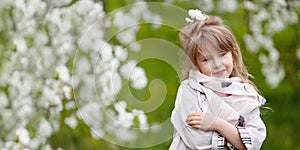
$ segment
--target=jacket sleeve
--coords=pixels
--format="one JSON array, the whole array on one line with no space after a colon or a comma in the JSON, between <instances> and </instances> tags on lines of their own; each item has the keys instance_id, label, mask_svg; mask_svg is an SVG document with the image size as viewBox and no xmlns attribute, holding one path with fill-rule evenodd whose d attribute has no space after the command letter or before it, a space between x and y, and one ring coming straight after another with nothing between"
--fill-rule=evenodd
<instances>
[{"instance_id":1,"label":"jacket sleeve","mask_svg":"<svg viewBox=\"0 0 300 150\"><path fill-rule=\"evenodd\" d=\"M197 129L193 128L186 123L186 119L188 115L195 112L200 111L197 95L199 91L196 91L188 87L188 85L182 84L179 87L175 103L175 106L172 112L171 119L171 121L174 127L175 132L172 143L170 149L176 149L176 145L180 145L181 148L183 144L188 148L186 149L209 149L213 146L210 144L215 142L212 142L212 138L213 134L216 134L216 132L208 131L204 131ZM205 99L204 95L200 95L200 99Z\"/></svg>"},{"instance_id":2,"label":"jacket sleeve","mask_svg":"<svg viewBox=\"0 0 300 150\"><path fill-rule=\"evenodd\" d=\"M251 113L245 122L245 126L243 127L237 127L238 130L241 137L242 141L247 149L259 150L261 147L266 137L266 129L265 125L260 117L260 113L259 108L258 108L251 112Z\"/></svg>"}]
</instances>

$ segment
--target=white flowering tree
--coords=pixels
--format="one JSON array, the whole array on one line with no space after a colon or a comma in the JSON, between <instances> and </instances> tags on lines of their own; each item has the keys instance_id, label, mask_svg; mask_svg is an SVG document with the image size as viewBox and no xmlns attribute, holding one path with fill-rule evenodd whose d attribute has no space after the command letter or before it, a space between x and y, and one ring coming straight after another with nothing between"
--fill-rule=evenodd
<instances>
[{"instance_id":1,"label":"white flowering tree","mask_svg":"<svg viewBox=\"0 0 300 150\"><path fill-rule=\"evenodd\" d=\"M0 25L1 40L0 97L0 125L1 129L0 144L1 149L52 149L47 140L61 128L60 120L64 118L64 123L73 128L77 128L79 118L89 127L92 135L96 139L108 134L112 137L120 138L126 142L137 138L128 129L133 125L135 117L137 124L147 130L147 119L142 110L137 109L130 111L126 110L126 102L115 99L122 85L121 76L118 69L122 66L122 62L127 60L127 50L121 46L113 45L104 40L106 29L109 22L105 19L102 3L89 0L69 1L15 0L17 1L3 0L0 7L1 20ZM129 59L121 71L124 78L130 81L134 88L144 88L148 83L143 69L135 66L136 62ZM62 116L62 111L68 111L71 116ZM135 74L128 79L127 73ZM122 132L124 136L117 136ZM107 121L112 119L114 122Z\"/></svg>"},{"instance_id":2,"label":"white flowering tree","mask_svg":"<svg viewBox=\"0 0 300 150\"><path fill-rule=\"evenodd\" d=\"M177 52L167 50L179 49L171 41L167 42L163 40L138 41L137 35L142 26L150 23L152 28L158 30L163 25L172 28L176 32L183 26L187 10L171 5L183 2L174 0L166 0L162 3L147 3L142 0L134 1L135 5L123 7L108 14L104 12L102 2L90 0L2 0L0 7L0 113L0 149L51 149L48 139L61 129L61 121L72 129L78 128L79 121L83 121L89 128L93 139L104 139L114 144L129 147L147 147L159 144L170 139L172 135L170 125L167 120L159 124L149 123L145 114L154 110L162 103L167 92L164 84L156 80L149 84L149 91L160 93L156 96L151 97L148 103L142 103L137 101L134 96L129 97L140 107L131 107L127 100L118 95L122 92L130 93L130 89L141 90L148 86L148 80L144 68L138 66L139 62L151 57L165 61L175 68ZM280 56L280 49L276 48L273 39L274 35L284 30L290 25L297 24L299 16L299 2L279 0L273 1L248 1L226 0L216 1L204 0L189 3L208 13L217 10L223 13L232 13L242 6L247 13L249 21L249 34L244 35L244 40L249 51L259 54L259 59L262 64L262 70L267 82L275 88L286 75L286 68L281 61ZM146 45L156 45L157 50L152 53L141 49ZM299 45L295 45L293 52L300 59ZM67 111L68 116L62 115ZM150 56L141 56L142 53ZM147 104L151 107L142 107ZM158 100L154 104L152 100ZM147 138L152 140L143 141ZM160 50L162 46L165 51ZM178 17L183 19L178 21Z\"/></svg>"},{"instance_id":3,"label":"white flowering tree","mask_svg":"<svg viewBox=\"0 0 300 150\"><path fill-rule=\"evenodd\" d=\"M295 54L299 53L299 45L294 45L291 50L281 48L277 46L274 42L274 36L279 33L285 30L289 27L294 26L295 30L299 30L299 13L300 1L293 1L277 0L275 1L265 1L259 2L245 1L244 4L245 10L249 11L248 12L249 20L249 25L250 33L244 36L244 40L248 49L248 50L259 55L259 60L262 64L262 72L270 86L274 88L278 86L281 81L283 80L286 75L287 70L285 69L289 66L285 66L284 61L287 61L282 58L281 54L288 51L296 56ZM289 59L298 59L296 57ZM297 77L300 78L300 76Z\"/></svg>"}]
</instances>

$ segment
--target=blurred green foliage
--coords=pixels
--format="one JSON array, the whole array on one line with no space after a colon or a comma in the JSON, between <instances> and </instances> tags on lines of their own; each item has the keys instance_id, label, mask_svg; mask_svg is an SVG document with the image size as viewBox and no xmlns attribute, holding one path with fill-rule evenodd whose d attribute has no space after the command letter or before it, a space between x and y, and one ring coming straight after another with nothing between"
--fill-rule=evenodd
<instances>
[{"instance_id":1,"label":"blurred green foliage","mask_svg":"<svg viewBox=\"0 0 300 150\"><path fill-rule=\"evenodd\" d=\"M248 32L248 27L246 13L243 9L238 9L235 13L221 14L216 13L215 15L219 15L225 20L227 25L232 29L241 47L245 63L248 67L249 71L254 77L253 81L267 100L266 106L271 108L273 111L264 110L262 117L267 127L267 137L262 149L296 149L300 150L300 135L297 129L300 125L299 117L300 109L299 101L300 93L300 84L299 77L300 63L295 56L295 49L299 46L300 36L300 29L299 24L291 26L284 31L274 36L275 45L280 50L280 59L286 69L286 76L279 86L274 89L270 88L266 83L264 77L261 73L261 64L259 63L258 56L245 50L245 46L243 40L243 35ZM147 114L149 123L163 121L169 117L173 108L176 92L180 81L175 69L163 61L155 59L148 59L140 62L138 65L144 67L149 81L156 79L162 79L167 86L168 92L164 103L156 110L152 113ZM87 128L77 128L73 130L63 124L60 131L50 139L53 148L80 149L108 149L125 150L133 149L115 145L102 139L96 140L91 137ZM158 38L167 40L179 46L178 32L167 27L162 27L155 30L148 25L142 25L137 35L138 40L146 38ZM125 1L107 0L103 0L104 10L108 13L131 2L130 0ZM147 100L150 95L148 88L144 90L133 91L136 98L142 100ZM171 140L158 145L147 148L140 149L168 149ZM174 3L184 9L196 8L192 4L185 1ZM143 55L143 49L141 53L135 54L130 54L130 57L135 57L135 55ZM181 21L185 18L177 18ZM179 56L173 58L177 60ZM169 55L173 57L175 55Z\"/></svg>"}]
</instances>

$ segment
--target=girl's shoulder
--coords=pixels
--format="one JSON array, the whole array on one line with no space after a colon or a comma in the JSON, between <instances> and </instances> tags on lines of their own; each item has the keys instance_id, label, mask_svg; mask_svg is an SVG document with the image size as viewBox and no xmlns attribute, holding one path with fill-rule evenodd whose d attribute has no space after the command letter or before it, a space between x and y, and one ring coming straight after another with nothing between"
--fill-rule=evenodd
<instances>
[{"instance_id":1,"label":"girl's shoulder","mask_svg":"<svg viewBox=\"0 0 300 150\"><path fill-rule=\"evenodd\" d=\"M182 81L181 80L181 85L188 85L190 81L190 79L186 79Z\"/></svg>"}]
</instances>

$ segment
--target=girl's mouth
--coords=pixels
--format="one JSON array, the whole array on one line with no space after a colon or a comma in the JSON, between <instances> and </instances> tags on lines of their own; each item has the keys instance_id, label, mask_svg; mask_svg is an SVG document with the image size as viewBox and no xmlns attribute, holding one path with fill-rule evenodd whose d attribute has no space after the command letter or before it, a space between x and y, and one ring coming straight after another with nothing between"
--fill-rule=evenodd
<instances>
[{"instance_id":1,"label":"girl's mouth","mask_svg":"<svg viewBox=\"0 0 300 150\"><path fill-rule=\"evenodd\" d=\"M213 73L213 75L223 75L226 70L224 69L225 70L221 70Z\"/></svg>"}]
</instances>

